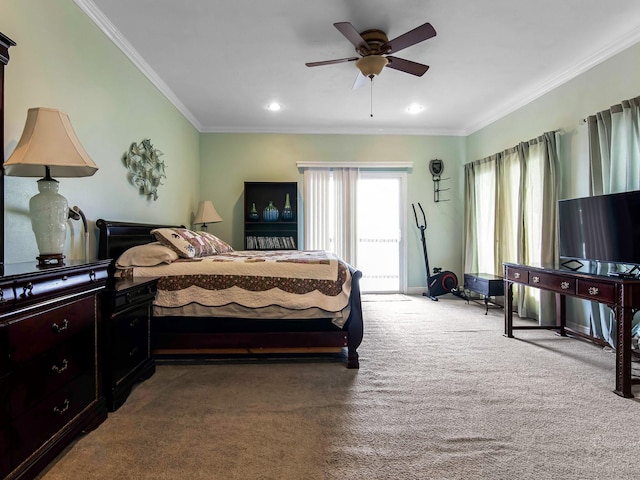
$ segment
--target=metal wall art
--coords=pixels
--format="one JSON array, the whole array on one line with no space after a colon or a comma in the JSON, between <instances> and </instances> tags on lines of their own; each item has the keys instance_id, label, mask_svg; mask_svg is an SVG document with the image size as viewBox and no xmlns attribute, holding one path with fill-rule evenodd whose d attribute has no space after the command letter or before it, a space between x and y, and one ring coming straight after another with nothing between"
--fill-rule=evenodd
<instances>
[{"instance_id":1,"label":"metal wall art","mask_svg":"<svg viewBox=\"0 0 640 480\"><path fill-rule=\"evenodd\" d=\"M149 197L153 197L154 202L158 197L157 189L162 183L162 179L166 178L165 171L165 163L158 158L164 154L161 151L154 148L149 139L145 139L138 143L132 143L128 150L123 156L123 162L128 170L128 177L130 182L134 185L139 188L140 193Z\"/></svg>"}]
</instances>

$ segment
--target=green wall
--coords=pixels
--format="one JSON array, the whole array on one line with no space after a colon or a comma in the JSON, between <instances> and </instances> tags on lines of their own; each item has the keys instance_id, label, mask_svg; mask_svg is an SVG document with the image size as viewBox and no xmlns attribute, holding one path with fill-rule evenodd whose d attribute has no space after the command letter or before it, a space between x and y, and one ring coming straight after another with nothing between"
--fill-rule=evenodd
<instances>
[{"instance_id":1,"label":"green wall","mask_svg":"<svg viewBox=\"0 0 640 480\"><path fill-rule=\"evenodd\" d=\"M559 154L561 179L560 198L571 198L589 195L589 165L587 127L581 120L622 101L640 95L640 42L587 71L525 106L467 137L468 161L479 159L535 137L546 131L560 130L562 135ZM567 318L571 326L589 333L588 302L568 298Z\"/></svg>"},{"instance_id":2,"label":"green wall","mask_svg":"<svg viewBox=\"0 0 640 480\"><path fill-rule=\"evenodd\" d=\"M79 205L90 222L89 230L92 250L96 249L94 221L99 218L133 221L188 223L198 203L199 151L199 133L181 114L71 0L0 0L0 30L18 44L10 49L11 60L5 71L5 159L12 153L21 135L28 108L41 106L60 109L68 114L79 139L100 170L93 176L82 178L60 178L60 193L66 197L70 206ZM9 263L35 260L37 249L28 214L28 199L37 193L36 178L5 177L5 261ZM128 182L126 169L120 159L132 142L138 142L149 137L155 147L165 153L162 157L167 167L167 180L159 189L158 201L149 200ZM70 220L65 255L72 259L83 257L82 223Z\"/></svg>"},{"instance_id":3,"label":"green wall","mask_svg":"<svg viewBox=\"0 0 640 480\"><path fill-rule=\"evenodd\" d=\"M231 242L234 248L243 248L243 182L248 181L297 181L300 193L302 189L302 173L296 166L296 161L333 162L413 162L413 169L408 173L407 192L407 204L420 202L425 209L430 228L427 233L431 266L444 266L461 274L462 199L461 184L462 165L465 158L465 141L463 137L427 136L347 135L267 134L223 134L210 133L201 135L201 172L200 189L202 198L212 200L224 222L210 226L209 231ZM407 215L408 284L410 291L423 292L426 279L420 234L408 204ZM451 200L433 203L433 181L428 169L429 160L440 158L446 163L442 188L452 187L441 198Z\"/></svg>"},{"instance_id":4,"label":"green wall","mask_svg":"<svg viewBox=\"0 0 640 480\"><path fill-rule=\"evenodd\" d=\"M640 42L551 91L525 106L467 137L468 161L476 160L513 146L520 142L534 138L546 131L560 130L562 135L560 148L561 174L561 195L564 199L588 195L588 154L587 127L581 120L622 101L640 95Z\"/></svg>"},{"instance_id":5,"label":"green wall","mask_svg":"<svg viewBox=\"0 0 640 480\"><path fill-rule=\"evenodd\" d=\"M421 292L426 282L419 232L415 227L410 204L420 202L425 208L429 225L427 236L431 263L462 274L463 164L481 158L553 129L563 131L561 150L562 196L568 197L586 194L588 177L586 129L579 119L640 93L640 44L632 47L490 125L466 137L379 135L231 134L199 133L179 112L71 0L0 0L0 30L19 44L11 49L11 60L6 70L5 127L4 158L13 152L22 131L28 108L40 106L58 108L68 113L79 138L100 169L92 178L60 179L60 192L67 197L70 205L79 205L90 221L92 249L96 249L93 222L99 218L135 221L189 224L199 200L211 199L225 221L210 226L210 231L231 242L236 249L242 247L243 181L297 181L302 188L302 173L296 168L296 161L414 162L408 176L407 213L409 292ZM28 217L28 199L37 192L36 178L6 177L5 252L6 262L32 261L38 253ZM129 182L120 158L130 144L149 137L167 165L167 180L160 188L157 202L140 195ZM445 167L442 198L450 201L433 203L433 184L427 163L434 158L444 159ZM78 222L70 221L66 252L67 258L82 258L82 230Z\"/></svg>"}]
</instances>

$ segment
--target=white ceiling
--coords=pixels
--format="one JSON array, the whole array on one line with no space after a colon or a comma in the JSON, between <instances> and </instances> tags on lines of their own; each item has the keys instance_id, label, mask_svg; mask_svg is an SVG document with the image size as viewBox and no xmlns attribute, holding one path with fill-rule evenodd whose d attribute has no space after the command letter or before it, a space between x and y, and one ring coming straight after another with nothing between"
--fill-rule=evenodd
<instances>
[{"instance_id":1,"label":"white ceiling","mask_svg":"<svg viewBox=\"0 0 640 480\"><path fill-rule=\"evenodd\" d=\"M201 132L386 133L467 135L518 108L640 40L640 0L319 0L74 0L90 16ZM355 91L351 88L358 72L353 62L309 68L304 63L354 56L354 47L332 24L341 21L350 21L358 31L374 28L383 29L392 39L428 21L435 28L438 36L399 52L396 56L431 66L422 78L387 68L375 79L372 92L368 85ZM404 111L412 103L424 104L425 112L412 116ZM276 113L265 110L271 101L279 101L284 108Z\"/></svg>"}]
</instances>

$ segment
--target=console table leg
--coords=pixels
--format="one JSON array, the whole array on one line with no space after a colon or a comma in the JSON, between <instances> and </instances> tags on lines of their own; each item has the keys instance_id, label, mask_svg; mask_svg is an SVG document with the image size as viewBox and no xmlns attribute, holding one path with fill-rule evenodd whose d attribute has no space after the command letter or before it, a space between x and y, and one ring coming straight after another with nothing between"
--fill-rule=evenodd
<instances>
[{"instance_id":1,"label":"console table leg","mask_svg":"<svg viewBox=\"0 0 640 480\"><path fill-rule=\"evenodd\" d=\"M556 321L559 327L559 335L566 336L566 296L556 292Z\"/></svg>"},{"instance_id":2,"label":"console table leg","mask_svg":"<svg viewBox=\"0 0 640 480\"><path fill-rule=\"evenodd\" d=\"M513 283L505 280L505 286L504 290L505 296L505 306L504 310L505 320L505 336L513 339L513 316L512 312L513 306Z\"/></svg>"},{"instance_id":3,"label":"console table leg","mask_svg":"<svg viewBox=\"0 0 640 480\"><path fill-rule=\"evenodd\" d=\"M613 392L625 398L633 398L634 396L631 391L631 332L631 328L633 313L630 308L619 307L615 309L617 326L616 345L616 388Z\"/></svg>"}]
</instances>

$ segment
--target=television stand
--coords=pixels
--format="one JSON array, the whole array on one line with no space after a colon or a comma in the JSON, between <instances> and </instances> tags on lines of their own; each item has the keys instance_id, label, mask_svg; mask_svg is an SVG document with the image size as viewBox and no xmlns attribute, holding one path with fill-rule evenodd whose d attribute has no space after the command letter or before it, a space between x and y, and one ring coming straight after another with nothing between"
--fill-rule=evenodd
<instances>
[{"instance_id":1,"label":"television stand","mask_svg":"<svg viewBox=\"0 0 640 480\"><path fill-rule=\"evenodd\" d=\"M598 275L574 272L552 268L545 268L504 262L505 302L505 336L513 339L513 331L519 329L549 329L556 330L563 336L574 331L566 326L566 296L574 297L598 302L614 309L617 329L615 351L616 358L615 367L616 384L614 393L626 398L634 398L631 388L633 383L640 383L639 379L632 379L631 361L632 357L631 343L632 335L632 322L634 313L640 309L640 279L617 276ZM513 283L549 291L556 292L556 325L513 326Z\"/></svg>"}]
</instances>

